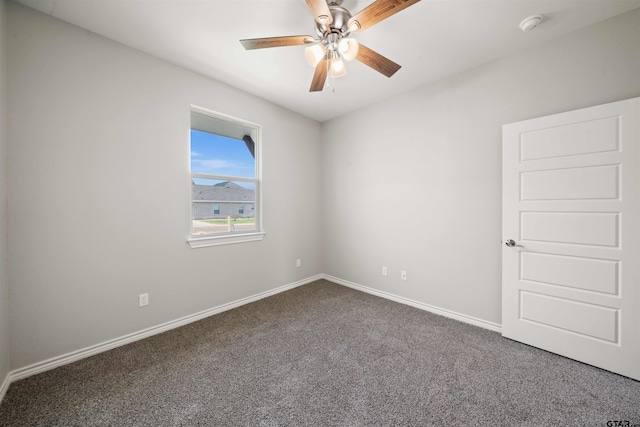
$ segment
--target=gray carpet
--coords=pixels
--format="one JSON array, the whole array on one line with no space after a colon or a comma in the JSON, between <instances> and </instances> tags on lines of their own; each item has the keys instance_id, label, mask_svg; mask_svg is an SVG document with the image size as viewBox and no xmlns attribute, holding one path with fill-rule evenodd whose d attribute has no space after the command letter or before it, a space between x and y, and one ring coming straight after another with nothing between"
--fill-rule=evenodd
<instances>
[{"instance_id":1,"label":"gray carpet","mask_svg":"<svg viewBox=\"0 0 640 427\"><path fill-rule=\"evenodd\" d=\"M607 421L624 420L640 426L640 382L617 375L502 338L499 334L323 281L318 281L144 340L125 346L11 384L0 410L0 426L446 426L607 426Z\"/></svg>"}]
</instances>

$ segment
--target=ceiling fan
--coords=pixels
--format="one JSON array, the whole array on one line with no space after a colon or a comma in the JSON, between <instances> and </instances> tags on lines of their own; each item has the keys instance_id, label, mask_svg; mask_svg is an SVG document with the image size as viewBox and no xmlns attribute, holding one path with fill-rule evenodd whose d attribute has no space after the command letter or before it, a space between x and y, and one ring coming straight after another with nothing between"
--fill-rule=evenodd
<instances>
[{"instance_id":1,"label":"ceiling fan","mask_svg":"<svg viewBox=\"0 0 640 427\"><path fill-rule=\"evenodd\" d=\"M343 61L355 59L361 62L386 76L390 77L402 67L394 62L361 44L348 36L353 32L360 32L416 3L421 0L376 0L364 9L353 16L349 11L341 6L343 0L305 0L314 15L316 26L317 37L305 35L244 39L240 41L247 50L287 46L308 45L305 51L306 59L315 69L309 92L323 91L329 73L334 79L347 73Z\"/></svg>"}]
</instances>

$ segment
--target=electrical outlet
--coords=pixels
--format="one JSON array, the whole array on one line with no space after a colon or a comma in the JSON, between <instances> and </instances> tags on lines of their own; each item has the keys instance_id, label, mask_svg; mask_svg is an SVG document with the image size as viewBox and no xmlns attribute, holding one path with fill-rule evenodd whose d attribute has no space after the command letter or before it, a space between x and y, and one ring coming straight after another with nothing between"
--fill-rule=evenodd
<instances>
[{"instance_id":1,"label":"electrical outlet","mask_svg":"<svg viewBox=\"0 0 640 427\"><path fill-rule=\"evenodd\" d=\"M297 259L296 261L296 265L297 267L301 267L301 259Z\"/></svg>"},{"instance_id":2,"label":"electrical outlet","mask_svg":"<svg viewBox=\"0 0 640 427\"><path fill-rule=\"evenodd\" d=\"M144 293L139 295L139 307L147 306L149 303L149 295L148 293Z\"/></svg>"},{"instance_id":3,"label":"electrical outlet","mask_svg":"<svg viewBox=\"0 0 640 427\"><path fill-rule=\"evenodd\" d=\"M381 272L382 276L387 276L388 274L388 270L386 266L383 266Z\"/></svg>"},{"instance_id":4,"label":"electrical outlet","mask_svg":"<svg viewBox=\"0 0 640 427\"><path fill-rule=\"evenodd\" d=\"M406 281L407 279L407 272L405 270L401 270L401 279Z\"/></svg>"}]
</instances>

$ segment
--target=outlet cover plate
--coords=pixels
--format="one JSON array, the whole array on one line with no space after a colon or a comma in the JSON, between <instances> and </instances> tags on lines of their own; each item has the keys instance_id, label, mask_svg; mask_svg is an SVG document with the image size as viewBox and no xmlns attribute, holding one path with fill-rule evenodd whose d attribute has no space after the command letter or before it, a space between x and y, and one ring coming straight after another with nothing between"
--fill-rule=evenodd
<instances>
[{"instance_id":1,"label":"outlet cover plate","mask_svg":"<svg viewBox=\"0 0 640 427\"><path fill-rule=\"evenodd\" d=\"M147 306L149 303L149 297L148 293L144 293L139 295L139 307Z\"/></svg>"}]
</instances>

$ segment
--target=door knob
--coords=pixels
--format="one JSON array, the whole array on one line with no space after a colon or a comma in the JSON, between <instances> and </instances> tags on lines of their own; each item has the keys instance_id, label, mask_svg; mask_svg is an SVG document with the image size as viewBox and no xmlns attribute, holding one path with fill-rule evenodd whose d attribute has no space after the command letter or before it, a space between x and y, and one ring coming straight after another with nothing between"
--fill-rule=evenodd
<instances>
[{"instance_id":1,"label":"door knob","mask_svg":"<svg viewBox=\"0 0 640 427\"><path fill-rule=\"evenodd\" d=\"M505 242L506 246L510 247L514 247L516 244L516 242L514 240L510 239Z\"/></svg>"}]
</instances>

